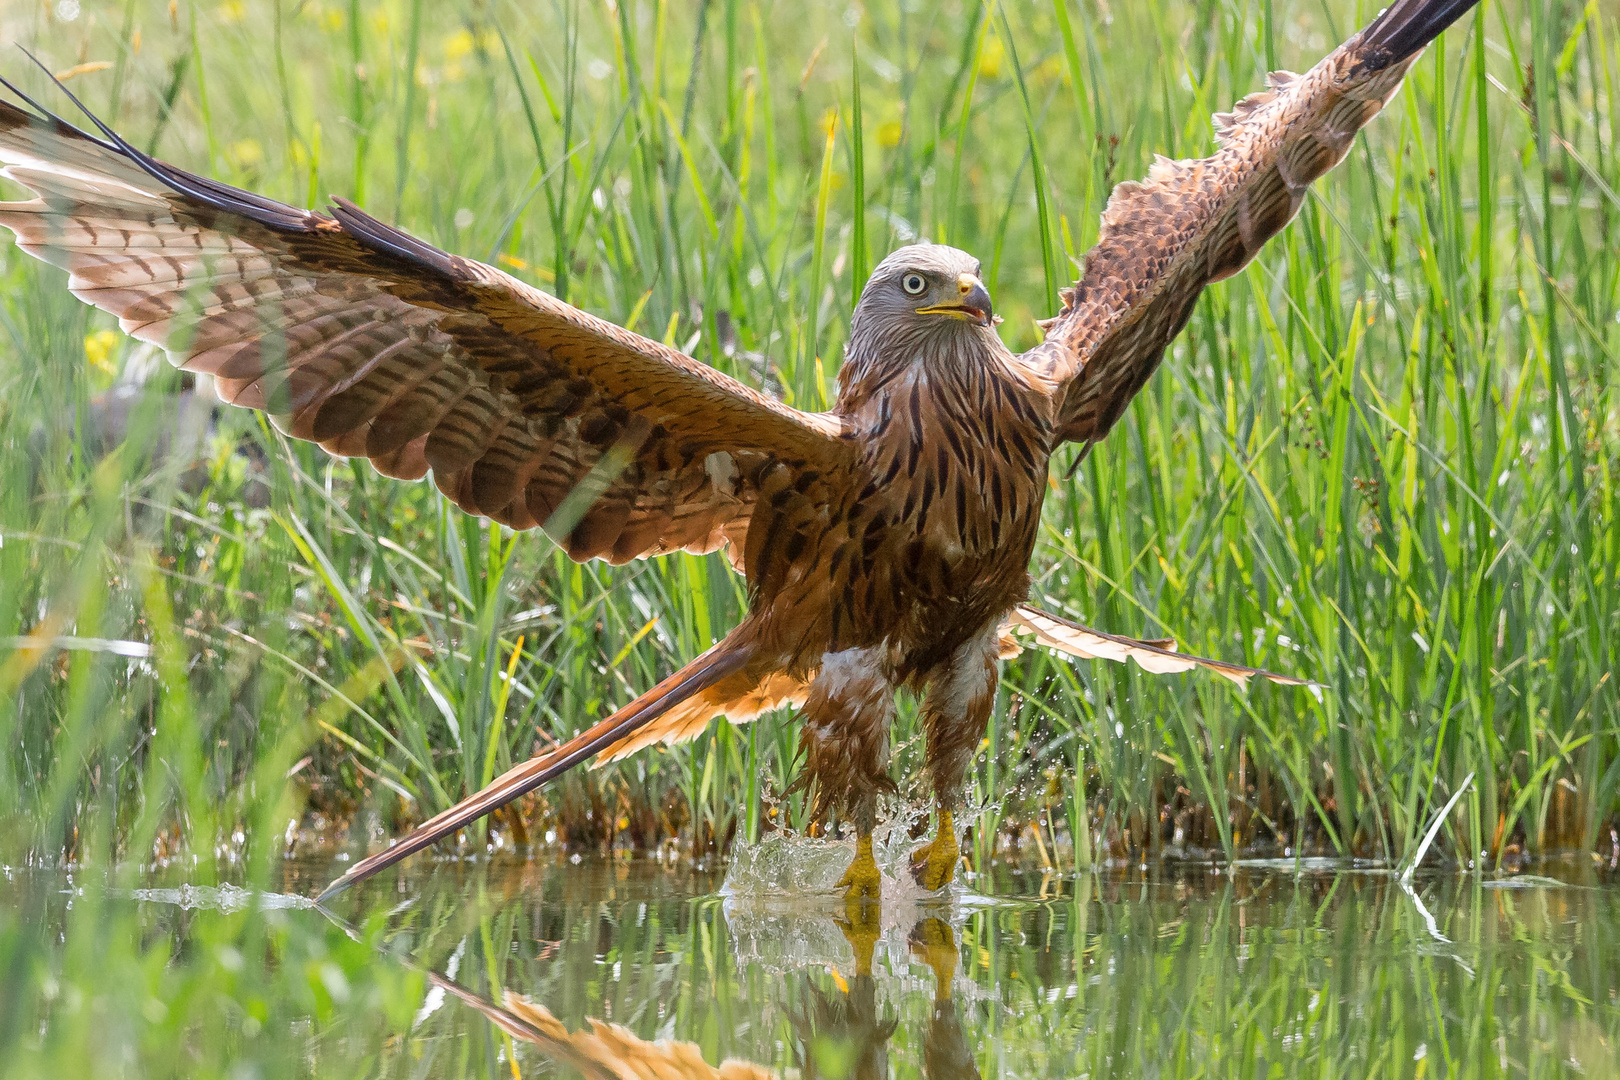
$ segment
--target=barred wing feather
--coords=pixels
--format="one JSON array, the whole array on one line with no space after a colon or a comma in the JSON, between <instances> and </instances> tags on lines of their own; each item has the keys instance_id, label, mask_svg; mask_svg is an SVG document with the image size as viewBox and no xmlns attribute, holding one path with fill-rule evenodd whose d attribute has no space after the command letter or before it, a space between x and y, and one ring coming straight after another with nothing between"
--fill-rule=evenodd
<instances>
[{"instance_id":1,"label":"barred wing feather","mask_svg":"<svg viewBox=\"0 0 1620 1080\"><path fill-rule=\"evenodd\" d=\"M1145 181L1120 184L1106 205L1098 243L1086 254L1083 278L1062 293L1063 309L1044 324L1046 340L1022 359L1058 388L1058 438L1092 444L1105 436L1160 362L1164 350L1186 324L1203 287L1240 271L1296 214L1311 183L1336 166L1348 152L1356 133L1383 109L1424 47L1478 0L1396 0L1369 25L1303 75L1279 72L1268 75L1268 87L1215 118L1218 149L1213 156L1195 160L1157 159Z\"/></svg>"},{"instance_id":2,"label":"barred wing feather","mask_svg":"<svg viewBox=\"0 0 1620 1080\"><path fill-rule=\"evenodd\" d=\"M844 455L836 421L790 408L683 354L580 311L491 267L444 253L337 200L330 215L301 210L183 172L147 157L104 128L107 139L92 138L57 120L0 101L0 173L35 193L32 201L0 203L0 224L12 229L22 250L70 272L69 286L78 297L117 316L127 333L163 347L180 367L213 375L225 401L267 411L282 430L344 456L364 456L386 475L415 480L432 470L436 484L463 509L520 529L546 525L573 558L623 560L680 549L706 552L741 537L751 511L754 479L766 466L823 472Z\"/></svg>"}]
</instances>

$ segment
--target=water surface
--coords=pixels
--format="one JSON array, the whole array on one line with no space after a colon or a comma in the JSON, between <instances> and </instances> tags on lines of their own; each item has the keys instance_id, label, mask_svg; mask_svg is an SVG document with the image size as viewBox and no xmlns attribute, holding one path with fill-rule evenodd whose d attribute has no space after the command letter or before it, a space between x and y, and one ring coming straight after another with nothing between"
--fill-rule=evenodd
<instances>
[{"instance_id":1,"label":"water surface","mask_svg":"<svg viewBox=\"0 0 1620 1080\"><path fill-rule=\"evenodd\" d=\"M721 895L722 874L650 860L422 863L344 893L331 916L302 904L331 873L329 864L276 866L272 893L199 885L196 869L150 875L134 886L98 875L10 870L0 925L8 1000L4 1022L7 1075L425 1077L782 1077L1620 1076L1620 888L1605 868L1577 866L1504 880L1452 875L1419 876L1408 888L1378 870L1277 864L1070 876L1007 873L975 880L949 903L890 902L874 935L849 925L839 902L809 893Z\"/></svg>"}]
</instances>

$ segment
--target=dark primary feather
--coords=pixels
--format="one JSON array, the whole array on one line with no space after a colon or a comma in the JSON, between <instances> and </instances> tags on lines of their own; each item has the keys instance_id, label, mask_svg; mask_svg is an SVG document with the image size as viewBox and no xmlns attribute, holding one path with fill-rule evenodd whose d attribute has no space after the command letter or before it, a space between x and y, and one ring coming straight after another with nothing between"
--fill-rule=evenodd
<instances>
[{"instance_id":1,"label":"dark primary feather","mask_svg":"<svg viewBox=\"0 0 1620 1080\"><path fill-rule=\"evenodd\" d=\"M54 124L61 133L74 135L94 143L108 150L115 151L119 148L115 144L92 135L47 110L29 95L4 77L0 77L0 85L7 89L19 99L35 110L38 118ZM30 58L37 64L41 63L29 53Z\"/></svg>"},{"instance_id":2,"label":"dark primary feather","mask_svg":"<svg viewBox=\"0 0 1620 1080\"><path fill-rule=\"evenodd\" d=\"M61 130L92 142L131 161L155 179L214 208L237 214L279 229L307 231L313 222L309 212L169 166L135 148L84 105L81 100L59 80L51 75L52 82L107 138L99 140L70 124L23 93L9 82L3 84ZM49 69L24 48L30 60L49 76Z\"/></svg>"},{"instance_id":3,"label":"dark primary feather","mask_svg":"<svg viewBox=\"0 0 1620 1080\"><path fill-rule=\"evenodd\" d=\"M1363 31L1364 64L1373 69L1406 59L1425 47L1479 0L1395 0Z\"/></svg>"}]
</instances>

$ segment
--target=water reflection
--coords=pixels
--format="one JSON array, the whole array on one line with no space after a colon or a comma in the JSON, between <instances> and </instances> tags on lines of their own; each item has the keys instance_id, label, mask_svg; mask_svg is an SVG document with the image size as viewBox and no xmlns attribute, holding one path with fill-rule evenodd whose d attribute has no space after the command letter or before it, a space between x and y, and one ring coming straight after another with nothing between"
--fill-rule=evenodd
<instances>
[{"instance_id":1,"label":"water reflection","mask_svg":"<svg viewBox=\"0 0 1620 1080\"><path fill-rule=\"evenodd\" d=\"M803 896L753 904L714 897L714 879L641 862L469 873L458 890L430 880L405 883L374 941L436 967L438 984L491 1021L509 1044L491 1047L488 1075L576 1073L588 1076L988 1077L993 1076L1240 1075L1342 1066L1356 1075L1615 1075L1620 1017L1620 895L1602 883L1431 878L1405 888L1383 873L1352 870L1295 875L1280 866L1106 879L1008 876L948 907L887 906L883 926L852 926L837 900ZM443 1008L411 1033L421 1047L477 1037ZM376 912L392 897L373 893L360 906Z\"/></svg>"},{"instance_id":2,"label":"water reflection","mask_svg":"<svg viewBox=\"0 0 1620 1080\"><path fill-rule=\"evenodd\" d=\"M526 1043L552 1063L568 1066L584 1077L677 1080L773 1080L780 1074L766 1065L733 1057L711 1066L696 1043L665 1038L648 1041L622 1025L592 1016L573 1031L542 1004L507 988L498 1003L437 971L424 971L429 984L477 1011L513 1040ZM844 923L858 961L849 979L833 974L833 986L822 988L805 975L789 976L799 984L799 1009L790 1017L794 1034L793 1059L800 1076L874 1078L890 1076L888 1045L900 1024L896 1013L881 1006L878 982L871 969L871 951L863 934ZM922 1076L944 1080L979 1080L980 1076L950 989L958 961L957 942L951 926L937 915L919 918L908 937L914 957L934 971L932 1013L922 1045Z\"/></svg>"},{"instance_id":3,"label":"water reflection","mask_svg":"<svg viewBox=\"0 0 1620 1080\"><path fill-rule=\"evenodd\" d=\"M8 963L0 1047L8 1076L147 1075L371 1078L664 1077L1425 1076L1620 1076L1620 887L1589 869L1536 878L1419 877L1408 891L1386 873L1321 867L1299 876L1282 864L1079 878L1014 874L969 883L974 891L947 905L885 903L883 924L853 926L836 896L720 897L718 876L644 859L573 864L424 863L344 895L337 925L287 899L318 889L331 867L288 865L268 905L229 888L187 889L181 872L118 889L37 873L0 881L0 957Z\"/></svg>"}]
</instances>

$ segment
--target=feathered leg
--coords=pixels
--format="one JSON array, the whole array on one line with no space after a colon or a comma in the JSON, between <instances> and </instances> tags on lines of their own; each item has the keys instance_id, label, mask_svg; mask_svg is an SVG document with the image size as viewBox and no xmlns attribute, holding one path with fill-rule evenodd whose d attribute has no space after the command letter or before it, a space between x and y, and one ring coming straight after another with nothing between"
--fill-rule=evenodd
<instances>
[{"instance_id":1,"label":"feathered leg","mask_svg":"<svg viewBox=\"0 0 1620 1080\"><path fill-rule=\"evenodd\" d=\"M886 673L881 648L848 649L826 655L805 700L800 744L806 759L805 771L791 791L813 782L816 790L810 818L819 821L834 806L856 827L857 855L838 885L850 900L879 899L880 878L871 847L879 794L895 790L888 773L889 734L895 711L894 688Z\"/></svg>"},{"instance_id":2,"label":"feathered leg","mask_svg":"<svg viewBox=\"0 0 1620 1080\"><path fill-rule=\"evenodd\" d=\"M1000 647L998 634L993 630L959 648L949 663L929 679L922 717L927 740L925 767L937 803L938 819L935 840L913 852L910 866L915 879L924 889L938 890L951 882L961 854L952 811L959 807L965 774L983 738L994 701Z\"/></svg>"}]
</instances>

